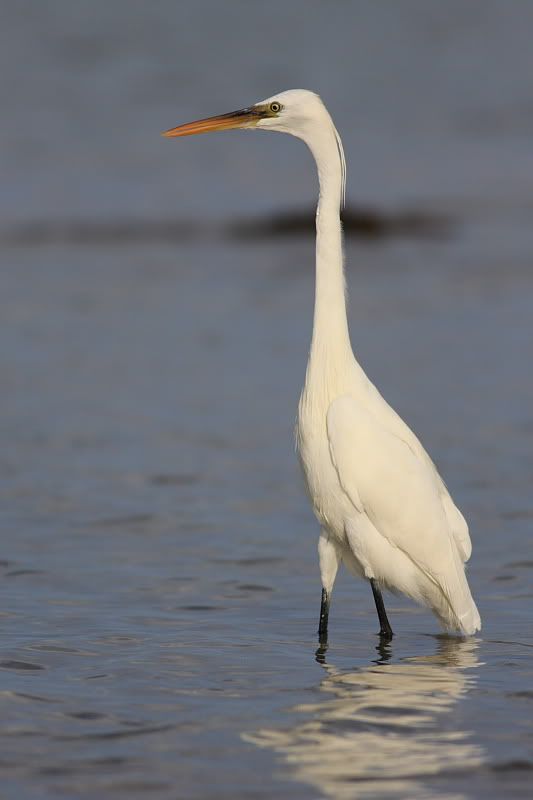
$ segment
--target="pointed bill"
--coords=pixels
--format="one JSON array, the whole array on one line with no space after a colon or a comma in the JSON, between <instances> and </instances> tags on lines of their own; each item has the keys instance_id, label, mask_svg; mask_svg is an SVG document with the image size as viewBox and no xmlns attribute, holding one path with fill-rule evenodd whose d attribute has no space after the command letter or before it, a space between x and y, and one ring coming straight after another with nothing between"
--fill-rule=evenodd
<instances>
[{"instance_id":1,"label":"pointed bill","mask_svg":"<svg viewBox=\"0 0 533 800\"><path fill-rule=\"evenodd\" d=\"M253 106L225 114L202 119L181 125L163 132L162 135L166 137L178 137L232 129L255 127L262 117L265 116L265 110L263 106Z\"/></svg>"}]
</instances>

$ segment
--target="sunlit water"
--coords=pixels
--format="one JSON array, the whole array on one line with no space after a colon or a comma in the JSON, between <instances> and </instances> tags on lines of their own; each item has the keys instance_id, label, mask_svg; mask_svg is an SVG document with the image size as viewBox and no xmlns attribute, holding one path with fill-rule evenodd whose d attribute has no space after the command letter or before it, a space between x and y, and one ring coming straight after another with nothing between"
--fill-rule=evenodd
<instances>
[{"instance_id":1,"label":"sunlit water","mask_svg":"<svg viewBox=\"0 0 533 800\"><path fill-rule=\"evenodd\" d=\"M358 20L341 4L319 4L302 29L311 41L322 35L323 49L288 48L283 68L272 66L275 38L300 28L282 5L246 12L237 31L214 4L183 14L173 3L142 7L94 4L81 20L80 5L55 2L30 16L14 6L0 32L12 82L4 87L0 373L1 509L0 795L7 798L256 798L395 798L529 798L533 765L532 575L533 471L533 302L529 80L531 11L488 3L477 15L452 2L442 14L412 2L399 11L368 3ZM429 447L471 525L474 553L468 575L485 624L481 634L467 641L440 637L434 617L400 598L386 598L396 638L381 647L369 587L342 574L332 604L329 648L317 649L316 628L320 597L315 542L318 529L307 506L294 456L292 427L311 332L313 238L229 235L228 222L266 219L272 208L311 203L315 185L307 156L282 137L227 136L179 144L159 141L157 131L185 119L262 97L289 83L319 87L336 111L347 149L352 201L437 215L451 222L438 237L348 238L351 338L365 369ZM204 38L205 12L217 30L200 68L192 58ZM181 225L172 234L134 221L174 219ZM345 61L337 68L337 30Z\"/></svg>"}]
</instances>

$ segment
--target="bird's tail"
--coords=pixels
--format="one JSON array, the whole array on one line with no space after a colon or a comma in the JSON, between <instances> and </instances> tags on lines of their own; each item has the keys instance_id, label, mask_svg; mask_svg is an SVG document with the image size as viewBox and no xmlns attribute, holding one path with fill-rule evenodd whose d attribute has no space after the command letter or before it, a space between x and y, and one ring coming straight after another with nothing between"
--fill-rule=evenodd
<instances>
[{"instance_id":1,"label":"bird's tail","mask_svg":"<svg viewBox=\"0 0 533 800\"><path fill-rule=\"evenodd\" d=\"M438 582L442 595L441 601L434 604L433 609L446 630L458 632L469 635L473 634L481 629L481 620L478 610L471 593L465 573L464 565L455 547L452 546L453 556L453 567L445 578L438 576Z\"/></svg>"}]
</instances>

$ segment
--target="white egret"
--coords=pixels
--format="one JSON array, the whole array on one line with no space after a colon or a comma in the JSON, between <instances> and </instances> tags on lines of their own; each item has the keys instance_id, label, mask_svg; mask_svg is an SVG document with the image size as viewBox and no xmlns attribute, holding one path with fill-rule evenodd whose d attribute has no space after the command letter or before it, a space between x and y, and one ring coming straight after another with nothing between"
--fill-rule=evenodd
<instances>
[{"instance_id":1,"label":"white egret","mask_svg":"<svg viewBox=\"0 0 533 800\"><path fill-rule=\"evenodd\" d=\"M370 581L379 618L381 635L390 639L392 632L380 590L384 588L401 593L431 608L445 629L471 635L481 628L480 618L466 579L464 565L471 555L471 543L466 523L420 441L375 388L355 358L350 343L347 317L340 208L344 200L346 170L341 140L327 110L318 95L306 90L289 90L238 111L181 125L164 133L168 138L238 128L279 131L291 134L305 141L316 161L319 180L319 198L316 217L316 287L312 338L305 381L299 404L296 436L299 455L313 509L321 527L318 546L322 589L319 632L322 641L326 639L330 599L339 565L343 562L351 572Z\"/></svg>"}]
</instances>

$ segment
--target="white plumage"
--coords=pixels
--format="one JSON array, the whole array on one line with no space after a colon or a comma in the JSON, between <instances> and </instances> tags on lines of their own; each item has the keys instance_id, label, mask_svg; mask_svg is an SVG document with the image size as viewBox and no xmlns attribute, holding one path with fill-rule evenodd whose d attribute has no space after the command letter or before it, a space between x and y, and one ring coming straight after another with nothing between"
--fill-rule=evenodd
<instances>
[{"instance_id":1,"label":"white plumage","mask_svg":"<svg viewBox=\"0 0 533 800\"><path fill-rule=\"evenodd\" d=\"M175 136L236 127L283 131L302 139L310 148L317 165L320 191L316 222L316 286L313 333L305 381L298 410L297 445L311 503L321 526L319 558L323 592L320 633L326 635L330 596L341 561L354 573L371 581L383 635L392 635L378 587L400 592L431 608L445 628L470 635L481 628L480 618L467 583L464 566L472 551L466 522L452 500L438 472L416 436L377 391L356 360L351 347L347 323L340 210L344 195L345 165L341 141L330 116L319 97L305 90L290 90L241 111L174 128L166 135Z\"/></svg>"}]
</instances>

